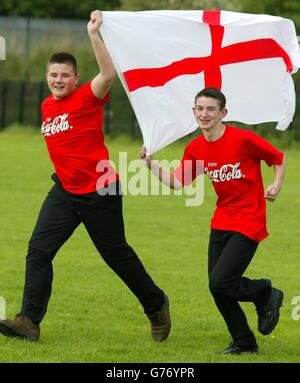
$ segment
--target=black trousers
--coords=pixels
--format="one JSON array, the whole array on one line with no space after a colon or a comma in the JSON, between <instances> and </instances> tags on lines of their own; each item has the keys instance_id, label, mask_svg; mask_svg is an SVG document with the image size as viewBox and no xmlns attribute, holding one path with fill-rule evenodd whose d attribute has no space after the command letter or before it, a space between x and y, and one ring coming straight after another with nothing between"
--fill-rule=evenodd
<instances>
[{"instance_id":1,"label":"black trousers","mask_svg":"<svg viewBox=\"0 0 300 383\"><path fill-rule=\"evenodd\" d=\"M243 276L244 273L252 259L259 244L241 233L230 231L216 230L212 229L209 244L208 270L209 274L209 287L215 301L217 307L224 319L235 344L242 346L252 346L255 341L255 337L249 326L245 315L238 302L253 302L257 308L265 303L269 297L271 292L271 282L267 279L252 280Z\"/></svg>"},{"instance_id":2,"label":"black trousers","mask_svg":"<svg viewBox=\"0 0 300 383\"><path fill-rule=\"evenodd\" d=\"M145 269L134 250L126 243L122 211L122 194L109 195L100 195L96 192L82 195L77 195L66 192L62 187L55 175L51 177L57 182L50 191L43 204L30 240L26 260L26 268L24 292L21 313L29 318L36 324L40 323L46 313L48 302L50 298L53 275L52 261L60 248L70 237L79 224L83 223L95 246L107 264L123 281L135 295L143 307L146 314L152 313L160 309L165 300L163 291L157 287Z\"/></svg>"}]
</instances>

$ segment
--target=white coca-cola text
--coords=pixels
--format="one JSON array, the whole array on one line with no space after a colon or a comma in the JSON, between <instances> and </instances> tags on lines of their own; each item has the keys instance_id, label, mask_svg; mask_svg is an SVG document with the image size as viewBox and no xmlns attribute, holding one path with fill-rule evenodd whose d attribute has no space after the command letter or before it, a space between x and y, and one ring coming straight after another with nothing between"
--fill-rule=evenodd
<instances>
[{"instance_id":1,"label":"white coca-cola text","mask_svg":"<svg viewBox=\"0 0 300 383\"><path fill-rule=\"evenodd\" d=\"M233 180L240 179L244 176L242 173L241 169L239 168L240 164L240 162L238 162L234 164L226 164L222 165L220 169L209 170L206 166L204 170L212 181L215 182L221 182Z\"/></svg>"},{"instance_id":2,"label":"white coca-cola text","mask_svg":"<svg viewBox=\"0 0 300 383\"><path fill-rule=\"evenodd\" d=\"M56 116L53 120L51 118L47 118L43 123L41 129L43 135L45 136L49 136L68 130L73 128L73 127L69 125L68 119L67 121L68 113L64 113L66 114Z\"/></svg>"}]
</instances>

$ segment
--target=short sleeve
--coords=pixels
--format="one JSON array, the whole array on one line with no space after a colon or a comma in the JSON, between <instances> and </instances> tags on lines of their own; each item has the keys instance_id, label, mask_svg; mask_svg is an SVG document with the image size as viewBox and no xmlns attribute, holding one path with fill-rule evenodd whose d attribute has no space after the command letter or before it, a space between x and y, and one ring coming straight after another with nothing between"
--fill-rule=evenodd
<instances>
[{"instance_id":1,"label":"short sleeve","mask_svg":"<svg viewBox=\"0 0 300 383\"><path fill-rule=\"evenodd\" d=\"M192 150L188 147L187 147L182 158L181 163L175 170L174 172L174 176L180 181L182 185L189 185L201 174L203 174L203 161L201 160L197 160L193 155Z\"/></svg>"},{"instance_id":2,"label":"short sleeve","mask_svg":"<svg viewBox=\"0 0 300 383\"><path fill-rule=\"evenodd\" d=\"M284 157L284 153L279 150L266 140L255 133L247 130L246 137L246 144L247 150L249 155L260 160L264 160L268 166L277 165L281 165Z\"/></svg>"},{"instance_id":3,"label":"short sleeve","mask_svg":"<svg viewBox=\"0 0 300 383\"><path fill-rule=\"evenodd\" d=\"M90 106L95 106L95 105L99 106L103 106L105 104L109 101L109 92L101 99L97 98L92 91L91 86L91 81L88 82L84 84L80 87L80 91L83 97L84 97L85 103L86 103Z\"/></svg>"}]
</instances>

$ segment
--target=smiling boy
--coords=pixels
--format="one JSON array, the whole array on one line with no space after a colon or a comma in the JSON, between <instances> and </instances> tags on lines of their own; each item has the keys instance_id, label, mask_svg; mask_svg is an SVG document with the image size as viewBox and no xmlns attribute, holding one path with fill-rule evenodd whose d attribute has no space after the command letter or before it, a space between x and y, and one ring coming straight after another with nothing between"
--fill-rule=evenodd
<instances>
[{"instance_id":1,"label":"smiling boy","mask_svg":"<svg viewBox=\"0 0 300 383\"><path fill-rule=\"evenodd\" d=\"M279 311L283 298L282 291L273 287L268 279L251 280L243 275L251 261L259 244L268 234L266 227L266 200L274 201L281 189L285 170L284 154L258 135L248 130L244 130L222 123L227 113L225 95L216 88L205 88L196 95L193 111L196 120L203 134L193 140L186 148L180 165L173 173L163 168L150 156L146 156L146 147L141 147L140 156L151 170L163 183L172 188L179 189L190 183L199 175L197 171L207 174L211 180L217 196L217 206L212 219L208 253L209 288L218 309L224 319L232 339L231 343L223 353L228 354L255 353L259 350L256 339L247 322L247 318L238 302L254 302L258 316L258 331L264 335L268 335L274 330L279 318ZM273 183L264 190L261 169L261 160L274 168L275 175ZM203 161L203 166L196 166L197 161Z\"/></svg>"}]
</instances>

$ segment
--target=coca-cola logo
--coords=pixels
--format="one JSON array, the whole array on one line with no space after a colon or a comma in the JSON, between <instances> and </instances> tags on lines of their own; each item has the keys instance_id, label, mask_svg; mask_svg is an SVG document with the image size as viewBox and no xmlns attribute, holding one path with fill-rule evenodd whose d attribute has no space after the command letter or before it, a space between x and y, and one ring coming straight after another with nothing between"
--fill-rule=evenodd
<instances>
[{"instance_id":1,"label":"coca-cola logo","mask_svg":"<svg viewBox=\"0 0 300 383\"><path fill-rule=\"evenodd\" d=\"M219 169L209 170L208 167L205 167L204 171L213 182L221 182L233 180L240 179L244 176L240 168L240 162L238 162L234 164L225 164Z\"/></svg>"},{"instance_id":2,"label":"coca-cola logo","mask_svg":"<svg viewBox=\"0 0 300 383\"><path fill-rule=\"evenodd\" d=\"M56 116L52 121L52 118L47 118L42 124L41 130L43 135L45 136L49 136L68 130L73 128L73 127L69 125L68 119L67 121L68 113L64 113L66 114Z\"/></svg>"}]
</instances>

